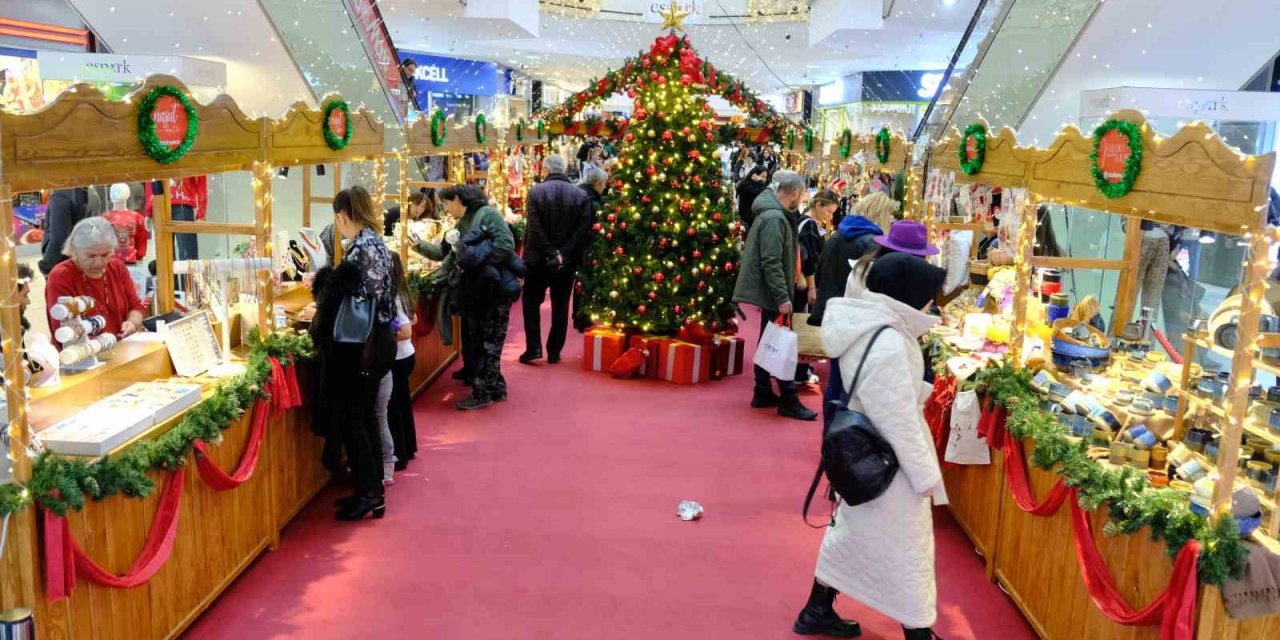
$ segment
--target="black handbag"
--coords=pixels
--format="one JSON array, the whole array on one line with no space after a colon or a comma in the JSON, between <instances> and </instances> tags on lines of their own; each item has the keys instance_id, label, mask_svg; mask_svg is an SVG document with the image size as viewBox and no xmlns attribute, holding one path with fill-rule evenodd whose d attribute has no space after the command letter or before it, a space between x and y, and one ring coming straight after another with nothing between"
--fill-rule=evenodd
<instances>
[{"instance_id":1,"label":"black handbag","mask_svg":"<svg viewBox=\"0 0 1280 640\"><path fill-rule=\"evenodd\" d=\"M824 472L832 488L847 505L854 506L874 500L885 492L894 478L899 468L896 456L889 444L864 414L848 409L851 392L856 387L870 350L880 335L891 327L885 326L876 331L863 354L848 390L843 393L824 428L821 460L805 501L803 514L806 520L810 505Z\"/></svg>"},{"instance_id":2,"label":"black handbag","mask_svg":"<svg viewBox=\"0 0 1280 640\"><path fill-rule=\"evenodd\" d=\"M346 296L343 300L335 319L333 337L335 343L356 344L362 344L368 341L374 326L376 309L374 297L370 297L366 299L353 296Z\"/></svg>"}]
</instances>

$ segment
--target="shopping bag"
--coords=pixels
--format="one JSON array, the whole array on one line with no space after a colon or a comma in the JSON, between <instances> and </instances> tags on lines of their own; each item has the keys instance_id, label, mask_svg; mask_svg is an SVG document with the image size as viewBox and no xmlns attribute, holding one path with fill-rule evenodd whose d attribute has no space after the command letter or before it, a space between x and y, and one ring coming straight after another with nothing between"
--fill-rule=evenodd
<instances>
[{"instance_id":1,"label":"shopping bag","mask_svg":"<svg viewBox=\"0 0 1280 640\"><path fill-rule=\"evenodd\" d=\"M990 450L985 439L978 435L977 425L980 412L980 402L975 391L961 391L956 394L951 413L951 431L944 457L945 461L957 464L974 464L983 465L990 464Z\"/></svg>"},{"instance_id":2,"label":"shopping bag","mask_svg":"<svg viewBox=\"0 0 1280 640\"><path fill-rule=\"evenodd\" d=\"M798 341L796 333L782 323L783 319L780 315L778 320L767 324L753 358L753 363L769 372L773 377L783 380L794 380L798 357Z\"/></svg>"},{"instance_id":3,"label":"shopping bag","mask_svg":"<svg viewBox=\"0 0 1280 640\"><path fill-rule=\"evenodd\" d=\"M825 348L822 340L821 327L808 325L809 313L795 313L793 317L792 326L797 336L799 356L809 359L821 360L826 358Z\"/></svg>"}]
</instances>

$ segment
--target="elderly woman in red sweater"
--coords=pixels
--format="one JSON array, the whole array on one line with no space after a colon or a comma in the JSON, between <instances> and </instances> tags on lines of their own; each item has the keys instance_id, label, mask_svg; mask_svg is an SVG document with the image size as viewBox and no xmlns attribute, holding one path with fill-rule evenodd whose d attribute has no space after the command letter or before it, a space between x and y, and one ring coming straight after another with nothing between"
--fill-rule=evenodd
<instances>
[{"instance_id":1,"label":"elderly woman in red sweater","mask_svg":"<svg viewBox=\"0 0 1280 640\"><path fill-rule=\"evenodd\" d=\"M111 333L122 338L144 330L142 322L146 308L139 297L132 279L124 263L115 257L117 239L114 228L102 217L90 217L82 220L74 226L63 248L63 254L71 258L58 264L48 274L45 292L47 310L52 308L62 296L89 296L96 302L87 315L101 315L105 320L104 333ZM61 325L50 315L49 324L52 331Z\"/></svg>"}]
</instances>

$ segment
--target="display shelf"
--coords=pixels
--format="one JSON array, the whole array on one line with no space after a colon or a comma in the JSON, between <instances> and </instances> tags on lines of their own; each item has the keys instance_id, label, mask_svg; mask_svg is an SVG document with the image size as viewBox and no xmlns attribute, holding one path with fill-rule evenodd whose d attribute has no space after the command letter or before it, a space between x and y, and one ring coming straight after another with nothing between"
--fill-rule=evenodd
<instances>
[{"instance_id":1,"label":"display shelf","mask_svg":"<svg viewBox=\"0 0 1280 640\"><path fill-rule=\"evenodd\" d=\"M1199 348L1229 359L1234 357L1234 352L1212 343L1205 339L1200 337L1184 337L1185 340ZM1253 366L1256 370L1266 372L1280 379L1280 364L1270 363L1262 359L1259 354L1255 352L1254 355Z\"/></svg>"}]
</instances>

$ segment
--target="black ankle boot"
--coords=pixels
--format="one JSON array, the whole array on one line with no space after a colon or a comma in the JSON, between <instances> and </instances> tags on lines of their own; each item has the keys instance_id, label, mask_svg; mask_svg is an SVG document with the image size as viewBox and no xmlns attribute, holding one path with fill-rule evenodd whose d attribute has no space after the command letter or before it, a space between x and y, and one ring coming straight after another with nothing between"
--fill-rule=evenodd
<instances>
[{"instance_id":1,"label":"black ankle boot","mask_svg":"<svg viewBox=\"0 0 1280 640\"><path fill-rule=\"evenodd\" d=\"M793 631L800 635L822 635L839 638L853 638L862 635L859 622L841 619L833 608L834 600L837 593L835 589L824 586L815 581L812 588L809 600L793 625Z\"/></svg>"},{"instance_id":2,"label":"black ankle boot","mask_svg":"<svg viewBox=\"0 0 1280 640\"><path fill-rule=\"evenodd\" d=\"M935 634L934 634L931 628L908 628L904 626L903 629L905 640L930 640L941 639Z\"/></svg>"}]
</instances>

